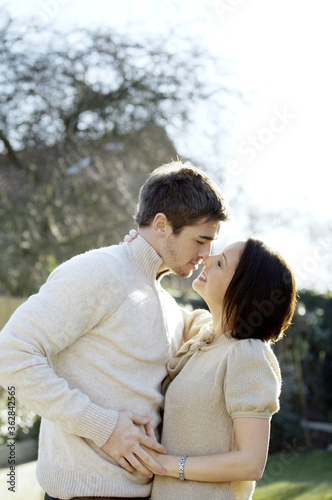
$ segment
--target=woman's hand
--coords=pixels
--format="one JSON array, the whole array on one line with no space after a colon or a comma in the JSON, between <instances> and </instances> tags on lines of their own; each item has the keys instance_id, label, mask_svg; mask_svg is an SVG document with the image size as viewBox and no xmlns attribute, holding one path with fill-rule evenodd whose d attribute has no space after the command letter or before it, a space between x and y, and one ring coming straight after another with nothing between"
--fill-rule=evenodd
<instances>
[{"instance_id":1,"label":"woman's hand","mask_svg":"<svg viewBox=\"0 0 332 500\"><path fill-rule=\"evenodd\" d=\"M138 232L135 230L133 229L129 231L129 234L125 235L123 242L119 243L122 244L124 242L130 242L134 240L138 235Z\"/></svg>"}]
</instances>

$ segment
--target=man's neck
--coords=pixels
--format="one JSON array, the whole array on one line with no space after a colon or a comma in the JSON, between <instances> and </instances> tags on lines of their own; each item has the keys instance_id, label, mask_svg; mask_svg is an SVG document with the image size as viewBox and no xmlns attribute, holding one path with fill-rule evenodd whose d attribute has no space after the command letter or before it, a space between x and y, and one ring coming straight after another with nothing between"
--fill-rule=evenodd
<instances>
[{"instance_id":1,"label":"man's neck","mask_svg":"<svg viewBox=\"0 0 332 500\"><path fill-rule=\"evenodd\" d=\"M153 229L152 229L148 227L139 227L138 232L154 249L161 258L161 252L160 252L158 243L159 243L158 239L154 234ZM164 264L165 263L162 263L157 272L156 279L160 278L160 276L166 273L167 273L168 269Z\"/></svg>"}]
</instances>

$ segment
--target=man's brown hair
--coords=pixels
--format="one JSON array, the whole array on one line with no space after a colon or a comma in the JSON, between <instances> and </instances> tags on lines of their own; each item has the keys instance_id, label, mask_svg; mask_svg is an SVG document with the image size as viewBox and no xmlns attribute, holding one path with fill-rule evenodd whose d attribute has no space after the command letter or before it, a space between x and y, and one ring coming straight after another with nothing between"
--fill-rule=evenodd
<instances>
[{"instance_id":1,"label":"man's brown hair","mask_svg":"<svg viewBox=\"0 0 332 500\"><path fill-rule=\"evenodd\" d=\"M174 235L179 234L184 226L190 226L195 224L201 219L205 219L205 222L216 220L221 221L229 220L229 209L218 187L213 180L201 171L180 161L175 161L164 165L154 170L140 190L137 212L135 218L139 226L149 226L157 213L165 214L172 227Z\"/></svg>"}]
</instances>

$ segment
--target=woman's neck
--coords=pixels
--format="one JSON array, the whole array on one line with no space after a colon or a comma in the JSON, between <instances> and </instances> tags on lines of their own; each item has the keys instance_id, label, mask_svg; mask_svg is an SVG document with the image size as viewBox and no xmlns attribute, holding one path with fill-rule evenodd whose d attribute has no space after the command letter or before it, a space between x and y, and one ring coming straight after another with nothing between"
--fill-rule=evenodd
<instances>
[{"instance_id":1,"label":"woman's neck","mask_svg":"<svg viewBox=\"0 0 332 500\"><path fill-rule=\"evenodd\" d=\"M216 342L222 335L228 331L227 325L224 321L224 318L221 310L212 312L211 310L212 315L213 325L212 330L213 328L214 337L212 343Z\"/></svg>"}]
</instances>

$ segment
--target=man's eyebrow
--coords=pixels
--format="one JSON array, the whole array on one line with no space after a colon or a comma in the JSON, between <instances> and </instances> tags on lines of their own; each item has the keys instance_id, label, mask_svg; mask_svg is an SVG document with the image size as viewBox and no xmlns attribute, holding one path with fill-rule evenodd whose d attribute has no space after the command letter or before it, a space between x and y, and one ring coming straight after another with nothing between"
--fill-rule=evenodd
<instances>
[{"instance_id":1,"label":"man's eyebrow","mask_svg":"<svg viewBox=\"0 0 332 500\"><path fill-rule=\"evenodd\" d=\"M206 236L201 235L197 236L202 239L204 239L210 241L215 241L216 238L210 236Z\"/></svg>"}]
</instances>

